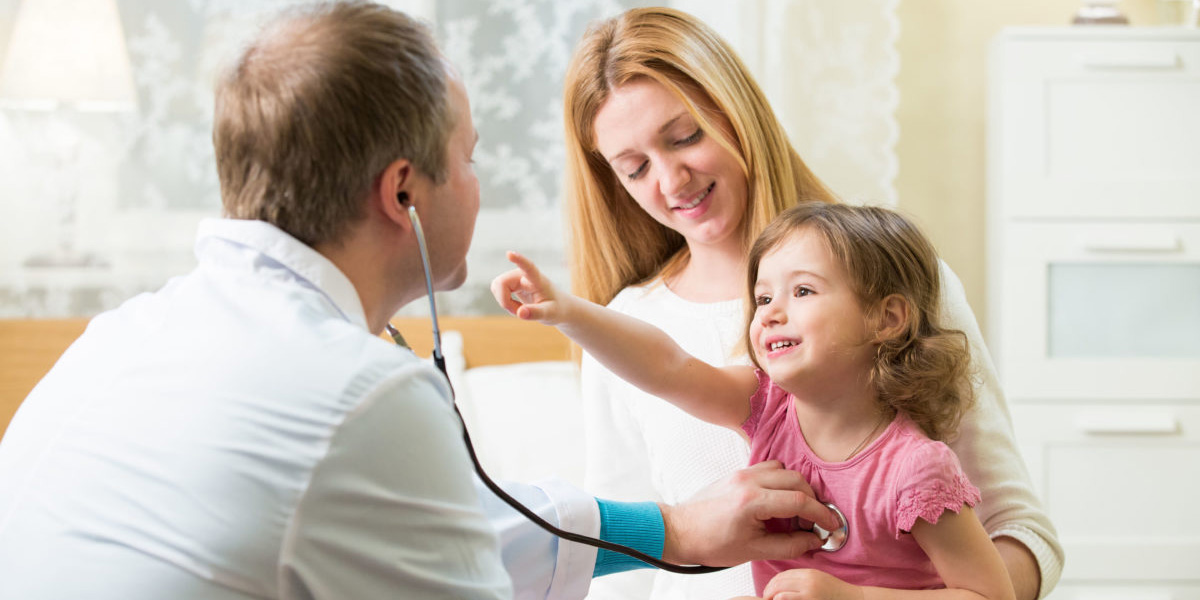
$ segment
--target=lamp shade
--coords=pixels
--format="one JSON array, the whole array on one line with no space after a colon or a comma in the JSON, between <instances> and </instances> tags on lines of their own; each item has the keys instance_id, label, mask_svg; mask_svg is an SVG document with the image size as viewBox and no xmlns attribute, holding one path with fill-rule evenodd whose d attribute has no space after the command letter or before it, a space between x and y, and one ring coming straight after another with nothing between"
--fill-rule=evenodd
<instances>
[{"instance_id":1,"label":"lamp shade","mask_svg":"<svg viewBox=\"0 0 1200 600\"><path fill-rule=\"evenodd\" d=\"M132 110L137 104L128 54L115 0L23 0L18 9L7 54L0 72L0 100L5 106L36 109L52 109L65 106L81 110Z\"/></svg>"}]
</instances>

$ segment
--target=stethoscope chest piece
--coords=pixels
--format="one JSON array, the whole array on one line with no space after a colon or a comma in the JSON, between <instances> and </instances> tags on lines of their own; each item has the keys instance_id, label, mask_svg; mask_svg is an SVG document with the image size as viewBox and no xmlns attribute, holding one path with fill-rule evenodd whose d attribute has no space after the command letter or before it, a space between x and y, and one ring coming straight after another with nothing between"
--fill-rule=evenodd
<instances>
[{"instance_id":1,"label":"stethoscope chest piece","mask_svg":"<svg viewBox=\"0 0 1200 600\"><path fill-rule=\"evenodd\" d=\"M839 527L832 531L828 531L813 523L812 529L824 543L819 549L823 551L834 552L840 549L845 545L848 535L848 523L843 513L832 503L825 503L835 514L839 523Z\"/></svg>"}]
</instances>

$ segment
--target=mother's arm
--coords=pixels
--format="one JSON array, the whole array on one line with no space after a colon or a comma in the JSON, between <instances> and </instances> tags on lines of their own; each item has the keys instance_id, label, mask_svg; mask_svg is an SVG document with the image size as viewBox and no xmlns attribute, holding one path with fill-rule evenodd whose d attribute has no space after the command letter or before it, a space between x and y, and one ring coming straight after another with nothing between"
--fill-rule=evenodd
<instances>
[{"instance_id":1,"label":"mother's arm","mask_svg":"<svg viewBox=\"0 0 1200 600\"><path fill-rule=\"evenodd\" d=\"M1005 562L1018 600L1033 600L1046 596L1058 582L1063 565L1063 551L1054 528L1034 491L1030 477L1016 446L1011 420L995 369L976 320L967 302L961 282L948 266L942 263L942 326L963 331L969 339L976 400L974 406L963 418L956 438L950 442L971 481L980 489L983 499L976 511Z\"/></svg>"}]
</instances>

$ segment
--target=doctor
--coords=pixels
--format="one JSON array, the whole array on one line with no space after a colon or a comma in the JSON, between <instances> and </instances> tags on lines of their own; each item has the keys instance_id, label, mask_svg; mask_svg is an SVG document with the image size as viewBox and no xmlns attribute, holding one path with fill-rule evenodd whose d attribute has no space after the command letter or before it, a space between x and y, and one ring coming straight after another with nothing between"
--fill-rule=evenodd
<instances>
[{"instance_id":1,"label":"doctor","mask_svg":"<svg viewBox=\"0 0 1200 600\"><path fill-rule=\"evenodd\" d=\"M473 476L444 379L428 364L377 337L392 314L423 294L425 282L408 207L416 208L426 229L435 288L447 291L461 285L480 196L470 160L477 139L464 89L424 29L400 13L374 4L345 2L290 13L264 32L217 85L214 139L225 217L203 223L197 238L198 269L97 318L27 398L0 445L0 598L432 598L583 597L592 577L636 566L619 555L557 540L530 524L482 488ZM788 558L820 545L810 533L767 535L760 520L798 515L833 529L833 516L811 498L801 477L774 464L760 464L677 506L603 501L558 483L507 486L536 511L565 529L625 543L672 562L729 565L755 558Z\"/></svg>"}]
</instances>

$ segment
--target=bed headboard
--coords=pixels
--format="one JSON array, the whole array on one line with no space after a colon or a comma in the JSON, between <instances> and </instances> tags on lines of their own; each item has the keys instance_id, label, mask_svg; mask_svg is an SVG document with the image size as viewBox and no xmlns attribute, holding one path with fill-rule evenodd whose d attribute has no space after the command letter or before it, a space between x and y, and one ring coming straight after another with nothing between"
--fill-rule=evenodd
<instances>
[{"instance_id":1,"label":"bed headboard","mask_svg":"<svg viewBox=\"0 0 1200 600\"><path fill-rule=\"evenodd\" d=\"M460 331L463 337L466 367L470 368L484 366L543 361L570 360L572 355L571 342L553 327L533 322L522 321L510 315L478 317L447 317L438 319L441 331ZM398 318L392 320L418 355L428 356L432 349L432 336L429 319L425 318Z\"/></svg>"},{"instance_id":2,"label":"bed headboard","mask_svg":"<svg viewBox=\"0 0 1200 600\"><path fill-rule=\"evenodd\" d=\"M58 359L65 350L86 328L89 319L20 319L16 320L0 320L0 437L20 403ZM524 321L506 315L479 317L449 317L439 320L442 331L460 331L463 337L464 355L468 367L571 359L571 343L552 327ZM398 318L393 321L417 354L427 356L431 353L432 337L428 318Z\"/></svg>"}]
</instances>

